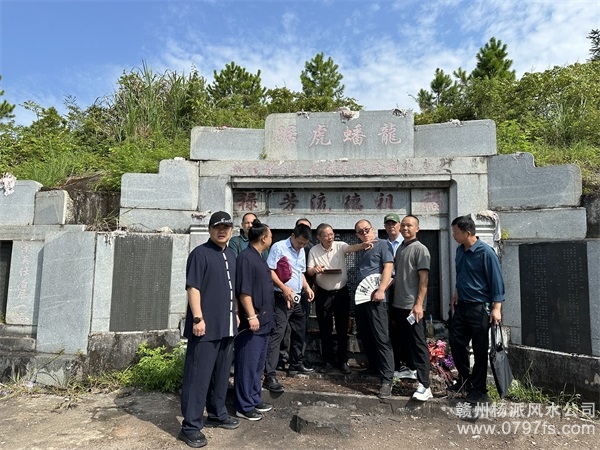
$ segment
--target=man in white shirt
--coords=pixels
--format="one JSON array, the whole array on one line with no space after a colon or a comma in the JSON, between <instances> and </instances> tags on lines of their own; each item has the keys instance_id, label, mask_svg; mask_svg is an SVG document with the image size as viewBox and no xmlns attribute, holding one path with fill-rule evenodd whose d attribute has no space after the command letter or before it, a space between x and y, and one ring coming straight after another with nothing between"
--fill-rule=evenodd
<instances>
[{"instance_id":1,"label":"man in white shirt","mask_svg":"<svg viewBox=\"0 0 600 450\"><path fill-rule=\"evenodd\" d=\"M364 242L359 244L351 245L341 241L335 241L335 234L330 224L322 223L317 228L316 232L319 243L311 248L307 265L307 274L315 279L315 299L317 319L318 320L324 365L319 371L324 374L333 368L335 361L333 338L332 334L334 321L337 338L337 362L342 373L347 374L352 373L348 363L348 326L350 307L350 296L347 286L347 275L345 259L346 254L370 248L370 244Z\"/></svg>"}]
</instances>

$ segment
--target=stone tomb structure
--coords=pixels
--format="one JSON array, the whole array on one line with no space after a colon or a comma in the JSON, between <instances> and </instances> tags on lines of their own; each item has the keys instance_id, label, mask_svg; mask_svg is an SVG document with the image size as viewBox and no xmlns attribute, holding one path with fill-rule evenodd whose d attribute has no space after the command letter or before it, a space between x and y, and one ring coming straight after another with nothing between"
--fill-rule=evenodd
<instances>
[{"instance_id":1,"label":"stone tomb structure","mask_svg":"<svg viewBox=\"0 0 600 450\"><path fill-rule=\"evenodd\" d=\"M206 240L209 211L228 210L238 225L244 212L252 211L279 233L289 233L298 217L308 217L315 227L321 222L331 223L341 237L352 240L355 221L366 218L382 233L384 215L390 212L418 215L422 232L432 244L437 275L432 282L428 307L439 321L446 318L453 288L455 243L451 236L450 220L459 215L472 214L478 226L478 234L500 252L507 294L503 317L514 347L529 361L538 348L558 354L566 352L588 355L575 381L591 392L600 392L598 357L600 353L600 241L586 238L586 210L580 206L581 174L577 165L536 168L531 154L497 155L495 124L488 120L414 126L412 112L396 111L362 111L349 120L336 113L280 114L268 116L264 130L198 127L192 129L190 159L162 160L157 174L125 174L122 179L120 232L96 233L70 223L70 200L65 191L42 192L36 181L17 181L14 194L0 197L0 306L6 321L0 328L0 343L13 350L40 355L83 355L84 368L92 372L120 365L151 332L174 344L179 338L179 328L186 306L184 286L186 257L192 248ZM540 377L548 376L547 368L541 369ZM25 365L37 364L25 358Z\"/></svg>"}]
</instances>

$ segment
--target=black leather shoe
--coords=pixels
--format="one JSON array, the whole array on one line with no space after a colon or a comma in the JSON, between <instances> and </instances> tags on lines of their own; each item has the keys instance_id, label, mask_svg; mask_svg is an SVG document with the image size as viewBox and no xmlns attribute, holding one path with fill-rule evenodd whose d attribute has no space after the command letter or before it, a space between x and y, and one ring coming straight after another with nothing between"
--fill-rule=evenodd
<instances>
[{"instance_id":1,"label":"black leather shoe","mask_svg":"<svg viewBox=\"0 0 600 450\"><path fill-rule=\"evenodd\" d=\"M340 367L341 372L346 375L350 374L352 372L347 362L345 362L341 364Z\"/></svg>"},{"instance_id":2,"label":"black leather shoe","mask_svg":"<svg viewBox=\"0 0 600 450\"><path fill-rule=\"evenodd\" d=\"M290 366L289 370L288 371L289 375L303 374L307 374L315 372L314 371L314 369L305 367L304 364L301 364L297 366Z\"/></svg>"},{"instance_id":3,"label":"black leather shoe","mask_svg":"<svg viewBox=\"0 0 600 450\"><path fill-rule=\"evenodd\" d=\"M283 387L278 381L276 377L272 376L267 376L264 381L263 383L263 387L273 393L280 393L284 392L284 388Z\"/></svg>"},{"instance_id":4,"label":"black leather shoe","mask_svg":"<svg viewBox=\"0 0 600 450\"><path fill-rule=\"evenodd\" d=\"M199 448L207 445L207 440L204 434L200 431L196 431L189 435L182 430L181 429L177 437L178 439L183 441L189 446L195 448Z\"/></svg>"},{"instance_id":5,"label":"black leather shoe","mask_svg":"<svg viewBox=\"0 0 600 450\"><path fill-rule=\"evenodd\" d=\"M326 373L332 370L333 369L333 365L331 363L327 362L320 368L318 369L319 373Z\"/></svg>"},{"instance_id":6,"label":"black leather shoe","mask_svg":"<svg viewBox=\"0 0 600 450\"><path fill-rule=\"evenodd\" d=\"M204 426L211 428L220 428L232 430L237 428L240 426L240 422L237 418L229 417L224 420L220 420L208 419L204 421Z\"/></svg>"}]
</instances>

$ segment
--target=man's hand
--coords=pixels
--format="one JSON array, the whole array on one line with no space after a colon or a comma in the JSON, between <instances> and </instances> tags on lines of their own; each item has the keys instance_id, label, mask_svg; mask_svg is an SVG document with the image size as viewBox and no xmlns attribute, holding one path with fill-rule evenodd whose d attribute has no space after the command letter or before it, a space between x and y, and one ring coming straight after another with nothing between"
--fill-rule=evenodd
<instances>
[{"instance_id":1,"label":"man's hand","mask_svg":"<svg viewBox=\"0 0 600 450\"><path fill-rule=\"evenodd\" d=\"M206 325L204 320L203 320L197 324L193 324L193 334L196 336L204 336L206 332Z\"/></svg>"},{"instance_id":2,"label":"man's hand","mask_svg":"<svg viewBox=\"0 0 600 450\"><path fill-rule=\"evenodd\" d=\"M259 330L260 326L260 321L259 323L258 317L254 317L253 319L249 319L249 326L250 330L254 332Z\"/></svg>"},{"instance_id":3,"label":"man's hand","mask_svg":"<svg viewBox=\"0 0 600 450\"><path fill-rule=\"evenodd\" d=\"M294 290L289 287L285 285L284 285L282 289L282 292L283 296L287 302L287 308L290 309L292 308L294 300L294 296L295 294Z\"/></svg>"},{"instance_id":4,"label":"man's hand","mask_svg":"<svg viewBox=\"0 0 600 450\"><path fill-rule=\"evenodd\" d=\"M424 312L421 304L415 304L410 312L415 315L414 316L417 323L423 318L424 314Z\"/></svg>"},{"instance_id":5,"label":"man's hand","mask_svg":"<svg viewBox=\"0 0 600 450\"><path fill-rule=\"evenodd\" d=\"M375 292L373 297L373 301L376 302L381 302L385 300L385 288L383 287L379 287Z\"/></svg>"},{"instance_id":6,"label":"man's hand","mask_svg":"<svg viewBox=\"0 0 600 450\"><path fill-rule=\"evenodd\" d=\"M372 249L373 245L372 241L366 241L359 244L362 250L368 250Z\"/></svg>"},{"instance_id":7,"label":"man's hand","mask_svg":"<svg viewBox=\"0 0 600 450\"><path fill-rule=\"evenodd\" d=\"M494 302L490 313L490 317L489 322L494 325L498 325L501 321L502 316L501 313L501 307L502 303L500 302Z\"/></svg>"},{"instance_id":8,"label":"man's hand","mask_svg":"<svg viewBox=\"0 0 600 450\"><path fill-rule=\"evenodd\" d=\"M313 301L314 299L314 291L309 287L308 286L305 290L307 294L308 301L309 303Z\"/></svg>"}]
</instances>

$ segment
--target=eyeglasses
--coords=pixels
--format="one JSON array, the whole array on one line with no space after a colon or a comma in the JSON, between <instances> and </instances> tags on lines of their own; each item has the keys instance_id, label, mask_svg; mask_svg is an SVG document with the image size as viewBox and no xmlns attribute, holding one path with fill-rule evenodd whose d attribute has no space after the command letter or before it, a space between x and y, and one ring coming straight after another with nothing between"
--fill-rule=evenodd
<instances>
[{"instance_id":1,"label":"eyeglasses","mask_svg":"<svg viewBox=\"0 0 600 450\"><path fill-rule=\"evenodd\" d=\"M367 227L359 230L357 230L357 234L361 235L365 235L369 233L372 229L372 227Z\"/></svg>"}]
</instances>

